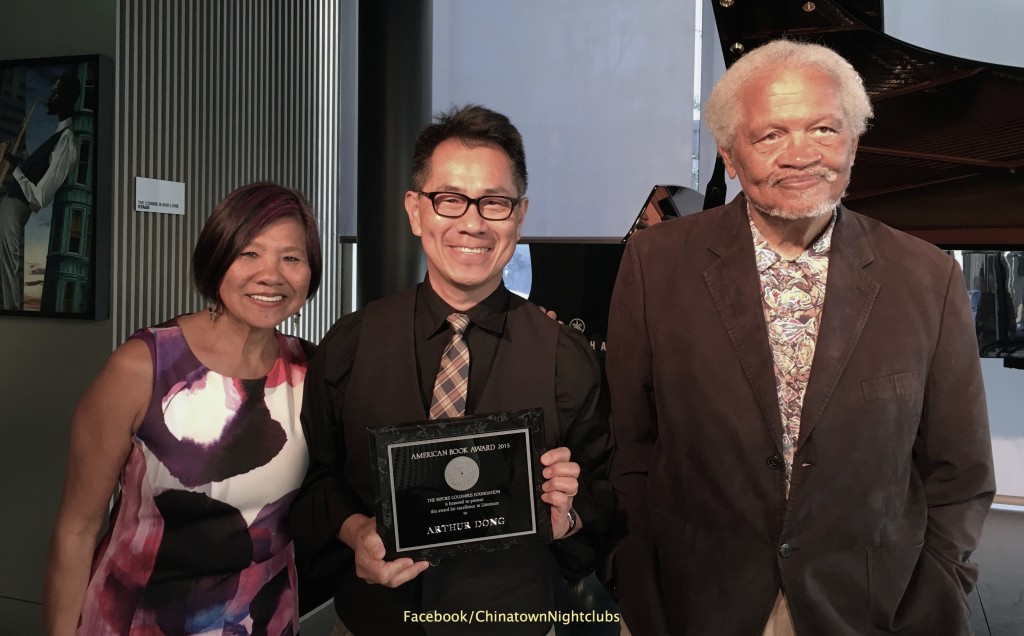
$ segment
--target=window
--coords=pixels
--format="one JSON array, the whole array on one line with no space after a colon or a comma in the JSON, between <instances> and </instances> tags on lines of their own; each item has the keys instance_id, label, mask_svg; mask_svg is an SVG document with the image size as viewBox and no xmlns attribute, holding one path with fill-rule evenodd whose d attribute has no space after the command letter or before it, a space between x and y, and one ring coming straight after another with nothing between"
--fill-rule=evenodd
<instances>
[{"instance_id":1,"label":"window","mask_svg":"<svg viewBox=\"0 0 1024 636\"><path fill-rule=\"evenodd\" d=\"M67 253L72 254L83 254L82 235L82 227L84 219L84 210L80 208L72 208L70 211L70 219L68 235Z\"/></svg>"},{"instance_id":2,"label":"window","mask_svg":"<svg viewBox=\"0 0 1024 636\"><path fill-rule=\"evenodd\" d=\"M95 64L90 64L86 66L86 75L82 87L82 110L95 111L97 108L97 88L96 77L97 69Z\"/></svg>"},{"instance_id":3,"label":"window","mask_svg":"<svg viewBox=\"0 0 1024 636\"><path fill-rule=\"evenodd\" d=\"M79 158L77 168L74 176L73 183L84 186L89 186L92 182L91 168L92 164L92 139L87 137L79 137L79 150L78 148Z\"/></svg>"},{"instance_id":4,"label":"window","mask_svg":"<svg viewBox=\"0 0 1024 636\"><path fill-rule=\"evenodd\" d=\"M77 287L74 281L64 281L63 294L61 304L62 311L66 313L75 313L75 301L76 289Z\"/></svg>"}]
</instances>

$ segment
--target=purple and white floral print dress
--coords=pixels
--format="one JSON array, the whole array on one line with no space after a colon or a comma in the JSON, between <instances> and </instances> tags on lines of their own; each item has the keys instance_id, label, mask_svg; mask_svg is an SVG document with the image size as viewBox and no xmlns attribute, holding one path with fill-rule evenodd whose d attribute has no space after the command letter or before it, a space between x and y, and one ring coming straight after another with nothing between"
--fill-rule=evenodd
<instances>
[{"instance_id":1,"label":"purple and white floral print dress","mask_svg":"<svg viewBox=\"0 0 1024 636\"><path fill-rule=\"evenodd\" d=\"M280 356L266 377L255 379L228 378L203 366L191 351L176 321L132 334L149 346L155 370L152 402L136 435L120 478L120 495L111 513L110 527L97 548L78 633L86 635L128 634L148 636L190 634L263 635L284 636L298 633L297 587L294 554L287 526L288 510L306 472L308 454L299 419L307 360L301 340L276 334Z\"/></svg>"}]
</instances>

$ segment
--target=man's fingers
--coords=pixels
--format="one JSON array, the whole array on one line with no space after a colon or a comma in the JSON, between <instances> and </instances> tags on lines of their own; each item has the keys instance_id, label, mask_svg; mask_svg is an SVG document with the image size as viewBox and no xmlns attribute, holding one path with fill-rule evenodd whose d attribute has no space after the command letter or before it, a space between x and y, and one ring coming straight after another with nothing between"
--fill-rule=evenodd
<instances>
[{"instance_id":1,"label":"man's fingers","mask_svg":"<svg viewBox=\"0 0 1024 636\"><path fill-rule=\"evenodd\" d=\"M569 477L558 477L549 479L544 482L542 488L544 492L549 493L560 492L570 497L575 495L578 491L578 482L575 478Z\"/></svg>"},{"instance_id":2,"label":"man's fingers","mask_svg":"<svg viewBox=\"0 0 1024 636\"><path fill-rule=\"evenodd\" d=\"M386 550L381 539L377 533L374 524L366 527L361 531L360 538L361 545L367 556L374 560L378 561L383 560Z\"/></svg>"},{"instance_id":3,"label":"man's fingers","mask_svg":"<svg viewBox=\"0 0 1024 636\"><path fill-rule=\"evenodd\" d=\"M414 561L409 558L402 558L392 561L357 559L357 575L362 579L368 582L394 588L399 586L413 579L430 566L428 561Z\"/></svg>"},{"instance_id":4,"label":"man's fingers","mask_svg":"<svg viewBox=\"0 0 1024 636\"><path fill-rule=\"evenodd\" d=\"M542 501L549 504L554 508L562 512L567 512L570 506L570 498L563 493L558 491L554 492L543 493L541 497Z\"/></svg>"},{"instance_id":5,"label":"man's fingers","mask_svg":"<svg viewBox=\"0 0 1024 636\"><path fill-rule=\"evenodd\" d=\"M580 474L580 470L579 465L574 462L562 462L546 467L543 471L543 476L549 480L562 478L577 479Z\"/></svg>"},{"instance_id":6,"label":"man's fingers","mask_svg":"<svg viewBox=\"0 0 1024 636\"><path fill-rule=\"evenodd\" d=\"M425 561L414 561L409 558L403 558L388 562L382 562L379 571L380 584L393 588L397 587L414 578L424 571L430 564Z\"/></svg>"},{"instance_id":7,"label":"man's fingers","mask_svg":"<svg viewBox=\"0 0 1024 636\"><path fill-rule=\"evenodd\" d=\"M410 559L403 560L411 562L401 569L394 571L393 575L385 585L394 588L399 586L413 579L418 576L429 567L429 562L425 561L413 561Z\"/></svg>"},{"instance_id":8,"label":"man's fingers","mask_svg":"<svg viewBox=\"0 0 1024 636\"><path fill-rule=\"evenodd\" d=\"M541 464L548 467L561 462L569 462L571 458L571 451L566 447L560 447L549 450L540 457Z\"/></svg>"}]
</instances>

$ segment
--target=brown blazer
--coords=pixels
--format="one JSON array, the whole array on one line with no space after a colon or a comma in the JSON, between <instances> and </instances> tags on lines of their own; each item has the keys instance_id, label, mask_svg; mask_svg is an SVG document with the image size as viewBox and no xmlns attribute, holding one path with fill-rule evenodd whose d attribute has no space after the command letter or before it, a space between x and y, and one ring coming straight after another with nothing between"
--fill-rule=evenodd
<instances>
[{"instance_id":1,"label":"brown blazer","mask_svg":"<svg viewBox=\"0 0 1024 636\"><path fill-rule=\"evenodd\" d=\"M966 595L973 587L978 570L966 560L976 545L994 490L991 448L977 346L964 278L954 260L933 246L842 208L833 233L825 305L804 407L789 500L785 495L780 416L745 203L742 195L728 205L650 228L634 235L625 252L611 305L607 360L616 444L611 473L625 535L613 556L613 582L632 634L760 635L780 586L786 594L800 636L883 634L955 635L968 633Z\"/></svg>"}]
</instances>

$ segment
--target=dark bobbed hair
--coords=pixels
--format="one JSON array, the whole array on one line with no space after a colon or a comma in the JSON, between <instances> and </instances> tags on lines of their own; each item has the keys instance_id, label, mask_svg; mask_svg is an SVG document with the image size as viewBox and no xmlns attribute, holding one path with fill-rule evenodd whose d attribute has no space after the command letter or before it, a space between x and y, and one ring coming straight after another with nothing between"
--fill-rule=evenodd
<instances>
[{"instance_id":1,"label":"dark bobbed hair","mask_svg":"<svg viewBox=\"0 0 1024 636\"><path fill-rule=\"evenodd\" d=\"M500 148L508 155L513 167L513 178L520 197L525 194L528 181L524 147L521 134L506 116L476 104L469 104L462 106L456 106L435 116L434 122L424 127L417 136L413 154L413 190L422 190L429 176L431 156L436 148L447 139L456 139L468 146L492 144Z\"/></svg>"},{"instance_id":2,"label":"dark bobbed hair","mask_svg":"<svg viewBox=\"0 0 1024 636\"><path fill-rule=\"evenodd\" d=\"M193 277L199 292L210 301L220 304L219 289L224 276L241 251L265 228L280 219L293 218L301 222L304 228L308 261L311 273L307 299L314 295L320 284L322 273L322 256L319 232L309 204L303 195L297 191L271 182L259 182L242 186L229 194L218 204L202 229L192 256Z\"/></svg>"}]
</instances>

